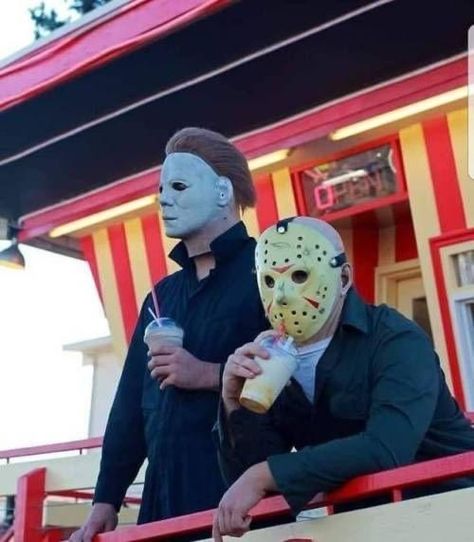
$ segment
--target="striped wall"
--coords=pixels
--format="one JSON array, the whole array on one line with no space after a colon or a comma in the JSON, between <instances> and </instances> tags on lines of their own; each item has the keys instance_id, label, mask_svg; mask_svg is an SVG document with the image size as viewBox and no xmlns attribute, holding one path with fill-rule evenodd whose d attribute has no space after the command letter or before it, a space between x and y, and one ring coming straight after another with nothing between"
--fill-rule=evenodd
<instances>
[{"instance_id":1,"label":"striped wall","mask_svg":"<svg viewBox=\"0 0 474 542\"><path fill-rule=\"evenodd\" d=\"M413 259L418 257L414 228L409 212L401 206L382 208L373 212L364 214L363 218L357 216L345 221L338 229L344 243L348 260L352 263L354 271L354 279L356 287L365 300L372 303L376 301L375 293L376 273L378 268Z\"/></svg>"},{"instance_id":2,"label":"striped wall","mask_svg":"<svg viewBox=\"0 0 474 542\"><path fill-rule=\"evenodd\" d=\"M140 307L152 284L157 282L164 276L175 271L179 268L167 255L177 242L166 237L160 214L156 213L128 220L96 231L92 234L81 238L81 245L85 256L89 263L110 327L115 350L123 358L134 328ZM256 237L262 231L277 221L279 217L293 216L297 213L289 169L283 169L256 180L257 200L256 208L246 210L243 219L250 234Z\"/></svg>"},{"instance_id":3,"label":"striped wall","mask_svg":"<svg viewBox=\"0 0 474 542\"><path fill-rule=\"evenodd\" d=\"M435 344L449 380L449 373L446 341L447 331L442 319L438 293L434 277L429 244L431 238L453 231L474 227L474 182L467 176L467 111L461 110L409 126L399 132L401 152L409 199L409 210L400 205L375 211L346 220L338 226L346 246L349 260L353 262L356 286L367 301L375 301L375 277L377 268L419 257ZM141 302L153 283L165 275L176 270L176 265L166 257L176 242L166 238L159 214L155 213L97 231L81 240L84 253L90 264L109 322L116 350L122 356L131 336ZM297 214L298 208L289 170L285 168L256 180L257 204L255 209L247 210L243 217L250 234L255 236L280 218Z\"/></svg>"},{"instance_id":4,"label":"striped wall","mask_svg":"<svg viewBox=\"0 0 474 542\"><path fill-rule=\"evenodd\" d=\"M424 285L426 293L434 342L449 381L451 376L449 366L458 362L449 358L446 337L452 335L445 326L452 326L452 318L443 318L449 322L444 324L440 304L440 294L436 286L430 250L430 239L450 232L462 230L473 225L474 213L474 186L467 174L467 112L463 110L453 112L446 115L430 119L401 130L400 141L409 197Z\"/></svg>"}]
</instances>

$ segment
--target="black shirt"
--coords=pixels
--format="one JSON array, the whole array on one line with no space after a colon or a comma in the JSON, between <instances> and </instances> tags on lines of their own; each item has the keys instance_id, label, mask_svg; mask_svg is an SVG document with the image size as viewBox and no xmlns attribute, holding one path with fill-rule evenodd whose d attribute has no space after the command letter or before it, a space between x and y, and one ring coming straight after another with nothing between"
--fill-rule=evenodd
<instances>
[{"instance_id":1,"label":"black shirt","mask_svg":"<svg viewBox=\"0 0 474 542\"><path fill-rule=\"evenodd\" d=\"M222 413L219 417L221 465L230 482L251 465L267 459L276 484L295 513L319 492L332 490L351 478L416 462L450 455L474 449L474 431L451 395L431 341L418 326L394 310L384 305L376 307L365 303L353 289L346 298L338 329L316 367L314 404L310 403L296 380L292 379L267 415L261 417L242 408L232 413L227 424ZM473 485L472 479L456 480L449 488ZM289 453L294 446L298 452ZM229 430L233 438L230 445Z\"/></svg>"},{"instance_id":2,"label":"black shirt","mask_svg":"<svg viewBox=\"0 0 474 542\"><path fill-rule=\"evenodd\" d=\"M126 360L105 433L101 465L94 501L112 503L118 510L128 487L132 483L145 457L149 461L138 523L147 522L216 507L224 490L211 433L216 417L219 393L205 390L184 390L171 386L161 391L156 381L152 380L147 369L147 347L143 341L144 329L151 319L147 309L153 305L149 294L142 307ZM204 280L198 281L193 260L188 257L184 243L179 243L170 255L183 269L159 281L155 288L162 316L171 317L184 328L184 348L203 361L223 364L229 355L239 346L254 339L259 332L269 327L260 302L254 270L255 240L248 236L244 225L240 222L211 243L211 249L217 265Z\"/></svg>"}]
</instances>

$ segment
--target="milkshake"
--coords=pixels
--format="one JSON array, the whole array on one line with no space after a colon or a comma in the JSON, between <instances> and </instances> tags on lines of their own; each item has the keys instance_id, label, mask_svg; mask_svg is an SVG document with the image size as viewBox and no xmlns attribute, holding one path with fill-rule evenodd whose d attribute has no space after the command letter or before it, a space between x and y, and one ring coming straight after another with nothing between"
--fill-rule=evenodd
<instances>
[{"instance_id":1,"label":"milkshake","mask_svg":"<svg viewBox=\"0 0 474 542\"><path fill-rule=\"evenodd\" d=\"M270 358L266 359L255 357L255 360L261 368L262 372L253 378L246 380L241 393L239 403L249 410L256 413L263 414L268 411L289 380L296 369L297 365L297 353L295 348L291 343L291 339L269 337L261 341L261 345L268 351Z\"/></svg>"},{"instance_id":2,"label":"milkshake","mask_svg":"<svg viewBox=\"0 0 474 542\"><path fill-rule=\"evenodd\" d=\"M166 345L182 347L184 334L183 330L172 318L160 317L162 318L153 319L148 325L145 330L144 337L144 341L151 350L162 345Z\"/></svg>"}]
</instances>

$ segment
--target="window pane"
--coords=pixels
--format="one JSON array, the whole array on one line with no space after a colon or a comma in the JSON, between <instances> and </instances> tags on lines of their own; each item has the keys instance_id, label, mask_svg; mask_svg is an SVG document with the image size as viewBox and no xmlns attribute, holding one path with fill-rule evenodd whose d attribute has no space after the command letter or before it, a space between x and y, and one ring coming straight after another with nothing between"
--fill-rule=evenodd
<instances>
[{"instance_id":1,"label":"window pane","mask_svg":"<svg viewBox=\"0 0 474 542\"><path fill-rule=\"evenodd\" d=\"M454 263L456 272L458 286L463 286L470 285L474 284L474 250L470 250L453 256Z\"/></svg>"}]
</instances>

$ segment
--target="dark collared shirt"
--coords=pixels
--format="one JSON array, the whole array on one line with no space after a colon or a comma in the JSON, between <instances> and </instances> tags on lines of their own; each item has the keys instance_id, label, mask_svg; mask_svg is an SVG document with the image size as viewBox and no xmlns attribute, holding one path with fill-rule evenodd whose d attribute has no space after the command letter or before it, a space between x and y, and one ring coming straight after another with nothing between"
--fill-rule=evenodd
<instances>
[{"instance_id":1,"label":"dark collared shirt","mask_svg":"<svg viewBox=\"0 0 474 542\"><path fill-rule=\"evenodd\" d=\"M332 490L351 478L416 462L450 455L474 449L474 432L450 393L431 341L418 326L387 306L377 307L365 304L355 291L351 289L345 302L340 324L330 344L320 360L316 371L314 404L310 404L299 384L293 378L267 415L260 416L241 409L233 412L227 423L221 411L219 425L221 465L228 481L232 481L251 465L267 459L277 486L295 513L319 492ZM471 478L455 481L452 488L473 485ZM289 453L294 446L298 452Z\"/></svg>"},{"instance_id":2,"label":"dark collared shirt","mask_svg":"<svg viewBox=\"0 0 474 542\"><path fill-rule=\"evenodd\" d=\"M139 519L140 523L216 507L224 489L211 432L216 416L219 393L205 390L183 390L172 386L160 391L156 381L152 380L147 369L147 348L143 341L144 330L151 318L147 309L152 306L150 294L143 304L111 412L104 439L101 467L94 501L111 503L118 509L128 488L145 458L149 461ZM188 257L184 244L178 244L170 255L183 269L157 283L156 290L162 316L172 317L184 328L184 347L201 361L223 363L236 348L254 339L259 332L268 327L260 301L254 271L254 257L255 241L248 236L243 223L239 223L214 241L210 246L216 261L216 268L201 282L196 277L194 261Z\"/></svg>"}]
</instances>

